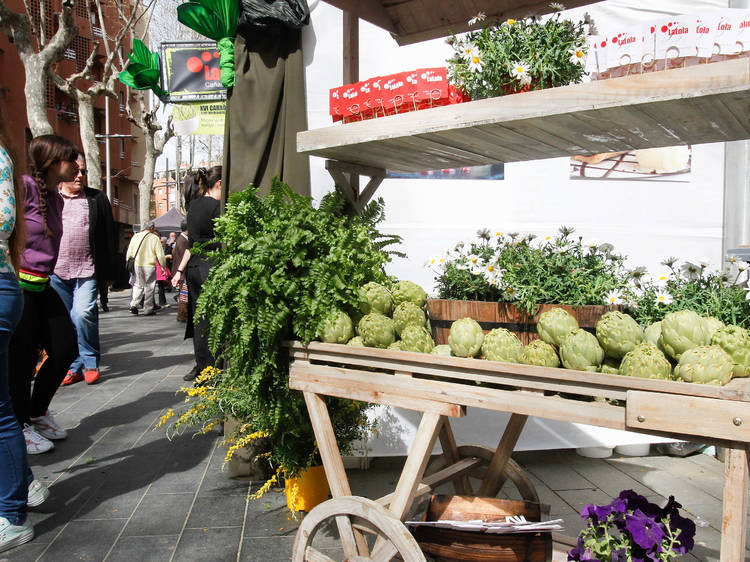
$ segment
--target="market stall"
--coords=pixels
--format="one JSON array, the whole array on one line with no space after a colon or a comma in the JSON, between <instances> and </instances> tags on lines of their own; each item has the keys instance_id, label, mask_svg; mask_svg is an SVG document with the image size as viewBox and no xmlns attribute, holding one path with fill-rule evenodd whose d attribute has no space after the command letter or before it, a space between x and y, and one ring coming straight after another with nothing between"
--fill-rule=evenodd
<instances>
[{"instance_id":1,"label":"market stall","mask_svg":"<svg viewBox=\"0 0 750 562\"><path fill-rule=\"evenodd\" d=\"M720 388L669 381L635 381L616 376L486 362L319 344L304 347L294 344L289 387L303 390L334 498L312 511L302 524L295 545L294 560L329 560L311 544L316 532L326 522L335 521L346 556L383 560L398 553L405 559L424 560L406 528L395 523L405 518L415 497L429 492L442 482L455 481L457 493L472 493L464 478L483 463L487 466L478 495L494 495L528 415L718 444L730 449L726 466L721 560L742 560L745 550L747 467L747 447L750 437L743 427L749 414L747 382L739 380ZM746 58L508 96L299 133L298 151L330 159L326 166L339 187L346 189L357 207L373 195L386 169L410 171L481 164L491 161L513 162L581 153L593 153L671 145L750 139L750 121L746 109L750 95L750 67ZM335 396L412 409L424 413L396 491L375 505L368 500L352 498L321 395ZM467 406L511 413L511 419L489 461L473 456L464 460L450 428L449 417L463 417ZM448 467L424 479L426 464L439 436ZM360 14L380 24L392 16L380 2L362 2ZM587 398L600 397L616 401L616 405L568 399L547 394L561 392ZM351 176L368 175L372 180L362 191ZM362 532L380 537L370 552ZM394 22L388 30L398 33ZM413 29L408 36L420 37Z\"/></svg>"}]
</instances>

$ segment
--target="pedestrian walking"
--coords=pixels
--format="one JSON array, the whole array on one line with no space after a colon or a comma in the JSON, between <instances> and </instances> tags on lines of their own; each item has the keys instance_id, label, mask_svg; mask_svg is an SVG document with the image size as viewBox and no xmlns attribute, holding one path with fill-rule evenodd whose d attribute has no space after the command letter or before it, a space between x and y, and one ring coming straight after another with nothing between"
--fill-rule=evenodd
<instances>
[{"instance_id":1,"label":"pedestrian walking","mask_svg":"<svg viewBox=\"0 0 750 562\"><path fill-rule=\"evenodd\" d=\"M32 454L44 453L54 447L52 440L64 439L68 434L55 421L49 405L78 352L75 329L67 309L56 291L51 287L49 278L55 268L63 230L62 219L63 200L58 190L58 183L72 181L78 172L77 158L78 150L66 139L53 135L35 137L28 145L28 166L30 174L23 176L26 235L24 249L21 255L18 275L24 298L23 313L10 342L9 359L9 386L14 412L24 431L27 453ZM46 351L47 358L34 376L40 347Z\"/></svg>"},{"instance_id":2,"label":"pedestrian walking","mask_svg":"<svg viewBox=\"0 0 750 562\"><path fill-rule=\"evenodd\" d=\"M173 269L178 268L182 260L185 251L188 246L188 239L187 220L181 221L181 232L175 241L172 256ZM178 303L177 317L177 321L183 322L187 322L187 287L183 278L176 284L177 294L174 296Z\"/></svg>"},{"instance_id":3,"label":"pedestrian walking","mask_svg":"<svg viewBox=\"0 0 750 562\"><path fill-rule=\"evenodd\" d=\"M60 250L54 272L49 281L64 303L76 328L79 354L71 365L61 385L66 386L84 380L88 384L94 384L100 380L100 358L99 317L97 303L98 285L105 285L115 279L115 225L109 200L103 191L87 187L87 169L84 155L79 154L77 159L78 173L72 182L61 182L60 189L64 205L62 213L63 229Z\"/></svg>"},{"instance_id":4,"label":"pedestrian walking","mask_svg":"<svg viewBox=\"0 0 750 562\"><path fill-rule=\"evenodd\" d=\"M172 257L171 253L172 249L168 246L166 237L161 237L162 250L163 250L167 264L166 266L161 267L159 263L156 263L156 274L158 293L158 308L169 308L167 301L165 292L168 287L171 289L171 269L170 271Z\"/></svg>"},{"instance_id":5,"label":"pedestrian walking","mask_svg":"<svg viewBox=\"0 0 750 562\"><path fill-rule=\"evenodd\" d=\"M218 248L218 243L210 243L214 238L214 220L220 215L221 181L222 166L214 166L208 170L202 168L186 177L185 191L187 214L188 245L173 276L172 284L177 287L184 276L188 289L188 313L185 338L193 338L195 365L193 369L182 378L187 381L193 380L204 368L216 364L208 346L207 322L205 318L194 319L197 300L200 296L202 286L207 278L213 263L211 259L202 254L191 255L191 249L198 244L203 245L204 250L208 251Z\"/></svg>"},{"instance_id":6,"label":"pedestrian walking","mask_svg":"<svg viewBox=\"0 0 750 562\"><path fill-rule=\"evenodd\" d=\"M154 294L156 286L156 263L158 262L162 268L166 267L166 261L159 236L155 234L155 227L152 223L147 229L133 236L127 250L126 259L134 258L135 269L133 275L133 292L129 310L133 314L138 314L141 301L143 302L144 315L150 316L155 314L154 305Z\"/></svg>"},{"instance_id":7,"label":"pedestrian walking","mask_svg":"<svg viewBox=\"0 0 750 562\"><path fill-rule=\"evenodd\" d=\"M11 336L22 315L24 297L15 274L23 248L24 234L23 195L21 179L13 159L3 116L0 111L0 553L27 542L33 539L34 530L27 518L27 507L40 505L50 493L45 486L34 479L28 462L23 432L13 411L9 392L8 375L8 353Z\"/></svg>"}]
</instances>

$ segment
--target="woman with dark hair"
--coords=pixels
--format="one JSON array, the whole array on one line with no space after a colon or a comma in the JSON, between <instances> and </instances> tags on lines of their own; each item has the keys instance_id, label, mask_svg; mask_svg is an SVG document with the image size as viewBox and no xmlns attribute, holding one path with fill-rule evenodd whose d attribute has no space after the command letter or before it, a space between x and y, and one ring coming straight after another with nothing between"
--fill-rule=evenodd
<instances>
[{"instance_id":1,"label":"woman with dark hair","mask_svg":"<svg viewBox=\"0 0 750 562\"><path fill-rule=\"evenodd\" d=\"M49 493L46 487L34 479L28 463L24 435L13 411L8 386L8 352L11 336L21 316L23 307L23 296L16 277L16 271L24 242L23 190L20 173L13 157L5 120L0 111L0 553L29 541L34 537L34 531L26 515L27 506L41 505Z\"/></svg>"},{"instance_id":2,"label":"woman with dark hair","mask_svg":"<svg viewBox=\"0 0 750 562\"><path fill-rule=\"evenodd\" d=\"M214 365L215 361L209 350L208 344L207 323L205 319L201 319L194 323L196 304L213 262L203 255L191 255L190 249L197 244L205 244L204 250L212 250L217 248L219 244L206 244L214 239L214 219L220 215L220 202L222 190L222 166L215 166L207 170L201 167L197 172L188 175L185 181L185 194L187 213L188 246L172 277L173 286L178 287L182 279L186 279L188 291L188 314L185 338L193 337L195 365L191 371L182 378L187 381L192 380L206 367Z\"/></svg>"},{"instance_id":3,"label":"woman with dark hair","mask_svg":"<svg viewBox=\"0 0 750 562\"><path fill-rule=\"evenodd\" d=\"M43 453L53 448L51 440L64 439L68 433L57 425L49 409L49 405L72 362L78 354L76 332L68 312L56 291L50 286L49 277L54 271L61 240L63 200L58 191L58 183L73 181L78 171L76 147L66 139L53 135L43 135L32 140L28 147L28 175L22 176L25 190L24 211L26 226L26 242L20 257L18 276L24 297L23 313L17 328L11 339L9 358L9 384L13 408L25 436L27 452L31 454ZM39 347L45 348L48 357L34 377ZM35 382L31 391L32 377Z\"/></svg>"}]
</instances>

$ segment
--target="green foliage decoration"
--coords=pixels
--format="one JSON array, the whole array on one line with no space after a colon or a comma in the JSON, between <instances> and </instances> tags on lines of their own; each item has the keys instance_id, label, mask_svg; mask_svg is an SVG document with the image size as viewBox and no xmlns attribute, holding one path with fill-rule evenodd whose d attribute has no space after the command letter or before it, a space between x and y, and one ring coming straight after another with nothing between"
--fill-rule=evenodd
<instances>
[{"instance_id":1,"label":"green foliage decoration","mask_svg":"<svg viewBox=\"0 0 750 562\"><path fill-rule=\"evenodd\" d=\"M142 90L151 89L157 97L164 101L167 97L169 93L161 89L160 84L160 61L158 53L151 52L145 44L139 39L133 39L133 51L128 54L129 62L127 69L120 72L119 77L121 82L131 88L138 90Z\"/></svg>"},{"instance_id":2,"label":"green foliage decoration","mask_svg":"<svg viewBox=\"0 0 750 562\"><path fill-rule=\"evenodd\" d=\"M335 308L351 315L358 309L358 288L369 282L389 283L383 267L391 259L385 249L400 240L396 236L382 236L375 227L384 217L382 200L373 201L360 215L350 214L343 196L336 191L324 197L317 209L312 206L311 199L297 194L275 177L269 194L261 198L253 187L230 196L225 212L215 223L216 239L223 247L209 253L215 261L198 302L197 314L208 318L210 347L217 357L226 360L226 368L214 386L213 400L205 403L205 410L233 415L244 424L242 431L248 435L261 432L268 435L271 445L270 462L287 476L294 476L311 464L316 455L315 439L302 394L288 388L288 352L285 342L296 339L306 343L314 339L321 323ZM340 448L344 454L367 430L366 405L348 400L326 397L326 401Z\"/></svg>"}]
</instances>

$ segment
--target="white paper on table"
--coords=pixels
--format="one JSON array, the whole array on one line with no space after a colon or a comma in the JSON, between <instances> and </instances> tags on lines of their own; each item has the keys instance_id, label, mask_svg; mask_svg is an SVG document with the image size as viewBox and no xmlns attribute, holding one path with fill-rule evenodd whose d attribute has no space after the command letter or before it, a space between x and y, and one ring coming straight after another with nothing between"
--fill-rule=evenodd
<instances>
[{"instance_id":1,"label":"white paper on table","mask_svg":"<svg viewBox=\"0 0 750 562\"><path fill-rule=\"evenodd\" d=\"M415 526L442 528L491 534L530 533L560 531L564 529L564 519L556 519L554 520L535 522L517 522L513 523L509 522L476 520L462 521L449 520L431 521L427 522L421 521L406 521L406 525Z\"/></svg>"}]
</instances>

